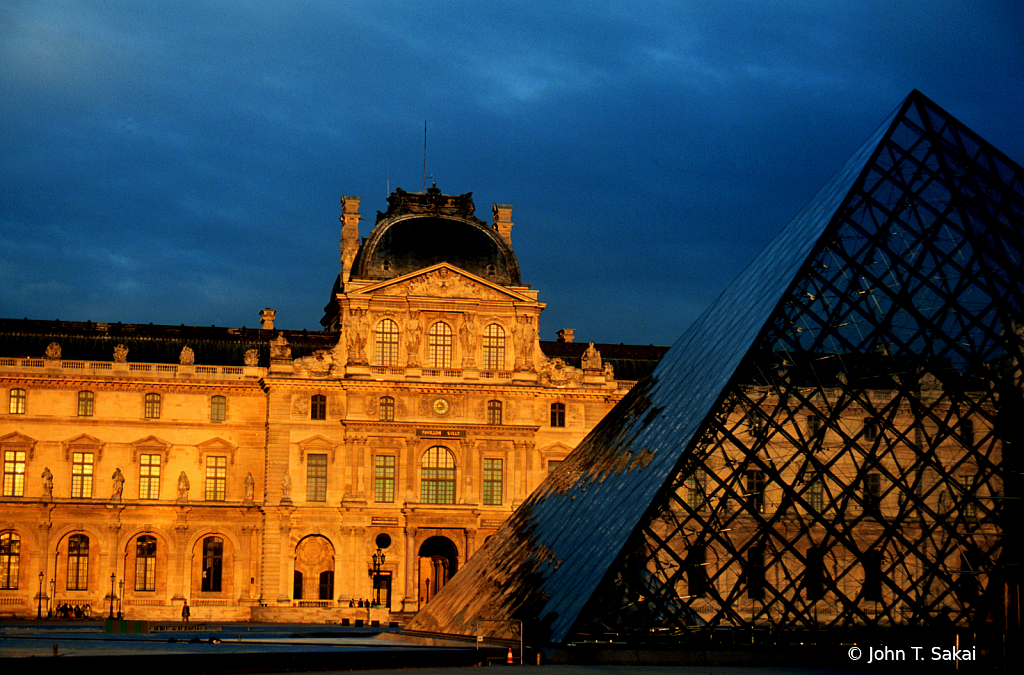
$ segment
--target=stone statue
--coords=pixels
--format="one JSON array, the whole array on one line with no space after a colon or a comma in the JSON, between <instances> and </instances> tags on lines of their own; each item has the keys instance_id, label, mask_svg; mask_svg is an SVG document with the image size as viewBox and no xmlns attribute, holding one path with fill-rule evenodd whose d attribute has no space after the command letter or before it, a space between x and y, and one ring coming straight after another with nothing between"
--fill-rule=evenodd
<instances>
[{"instance_id":1,"label":"stone statue","mask_svg":"<svg viewBox=\"0 0 1024 675\"><path fill-rule=\"evenodd\" d=\"M51 499L53 490L53 475L47 466L45 468L41 475L43 483L43 495L45 499Z\"/></svg>"},{"instance_id":2,"label":"stone statue","mask_svg":"<svg viewBox=\"0 0 1024 675\"><path fill-rule=\"evenodd\" d=\"M291 360L291 349L287 340L280 332L273 342L271 342L271 360Z\"/></svg>"},{"instance_id":3,"label":"stone statue","mask_svg":"<svg viewBox=\"0 0 1024 675\"><path fill-rule=\"evenodd\" d=\"M365 347L369 325L365 310L352 310L352 321L348 331L349 345L349 362L355 364L365 364L367 361L365 353Z\"/></svg>"},{"instance_id":4,"label":"stone statue","mask_svg":"<svg viewBox=\"0 0 1024 675\"><path fill-rule=\"evenodd\" d=\"M459 331L460 341L462 346L463 358L463 367L472 367L475 363L475 355L477 339L477 326L470 315L463 323Z\"/></svg>"},{"instance_id":5,"label":"stone statue","mask_svg":"<svg viewBox=\"0 0 1024 675\"><path fill-rule=\"evenodd\" d=\"M582 357L582 366L583 370L602 370L602 362L600 352L594 347L594 343L590 342Z\"/></svg>"},{"instance_id":6,"label":"stone statue","mask_svg":"<svg viewBox=\"0 0 1024 675\"><path fill-rule=\"evenodd\" d=\"M248 472L245 481L245 502L252 502L254 495L255 482L251 472Z\"/></svg>"},{"instance_id":7,"label":"stone statue","mask_svg":"<svg viewBox=\"0 0 1024 675\"><path fill-rule=\"evenodd\" d=\"M112 475L113 484L111 501L121 501L122 498L123 488L125 480L123 475L119 468L115 468L115 471Z\"/></svg>"},{"instance_id":8,"label":"stone statue","mask_svg":"<svg viewBox=\"0 0 1024 675\"><path fill-rule=\"evenodd\" d=\"M412 312L409 319L406 324L408 365L412 367L418 366L419 347L421 336L421 330L417 312Z\"/></svg>"},{"instance_id":9,"label":"stone statue","mask_svg":"<svg viewBox=\"0 0 1024 675\"><path fill-rule=\"evenodd\" d=\"M122 344L118 344L114 350L114 361L118 363L125 363L127 359L128 352L128 348Z\"/></svg>"},{"instance_id":10,"label":"stone statue","mask_svg":"<svg viewBox=\"0 0 1024 675\"><path fill-rule=\"evenodd\" d=\"M284 474L282 481L282 502L291 502L290 494L291 496L292 482L290 476L290 474L287 470Z\"/></svg>"},{"instance_id":11,"label":"stone statue","mask_svg":"<svg viewBox=\"0 0 1024 675\"><path fill-rule=\"evenodd\" d=\"M194 351L190 347L186 346L182 348L180 355L180 365L194 365L195 358L194 355Z\"/></svg>"},{"instance_id":12,"label":"stone statue","mask_svg":"<svg viewBox=\"0 0 1024 675\"><path fill-rule=\"evenodd\" d=\"M183 470L180 474L178 480L178 502L183 503L188 502L190 483L185 471Z\"/></svg>"},{"instance_id":13,"label":"stone statue","mask_svg":"<svg viewBox=\"0 0 1024 675\"><path fill-rule=\"evenodd\" d=\"M61 360L61 347L59 343L54 341L49 344L46 349L44 358L48 360Z\"/></svg>"},{"instance_id":14,"label":"stone statue","mask_svg":"<svg viewBox=\"0 0 1024 675\"><path fill-rule=\"evenodd\" d=\"M254 367L258 365L259 357L259 353L257 349L250 349L245 352L244 359L244 365L247 366Z\"/></svg>"}]
</instances>

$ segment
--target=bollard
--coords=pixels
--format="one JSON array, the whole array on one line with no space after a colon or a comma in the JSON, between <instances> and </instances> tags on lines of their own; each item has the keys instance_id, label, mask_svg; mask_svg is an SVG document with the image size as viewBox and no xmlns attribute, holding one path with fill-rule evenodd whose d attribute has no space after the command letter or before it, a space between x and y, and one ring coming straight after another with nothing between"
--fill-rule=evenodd
<instances>
[{"instance_id":1,"label":"bollard","mask_svg":"<svg viewBox=\"0 0 1024 675\"><path fill-rule=\"evenodd\" d=\"M508 649L507 660L507 664L512 664L514 663L513 654L511 647Z\"/></svg>"}]
</instances>

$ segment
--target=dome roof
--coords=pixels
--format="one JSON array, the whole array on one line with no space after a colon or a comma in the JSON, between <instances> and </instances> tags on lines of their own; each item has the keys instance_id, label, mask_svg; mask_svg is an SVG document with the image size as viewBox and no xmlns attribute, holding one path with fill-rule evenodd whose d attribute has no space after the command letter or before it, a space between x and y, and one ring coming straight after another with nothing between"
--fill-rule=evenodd
<instances>
[{"instance_id":1,"label":"dome roof","mask_svg":"<svg viewBox=\"0 0 1024 675\"><path fill-rule=\"evenodd\" d=\"M442 195L435 186L424 194L413 194L398 190L388 199L390 207L386 214L378 214L378 222L361 248L353 265L352 278L378 280L398 277L442 262L446 262L489 281L503 285L521 285L518 263L511 247L498 233L496 229L472 215L474 209L470 194L456 196Z\"/></svg>"}]
</instances>

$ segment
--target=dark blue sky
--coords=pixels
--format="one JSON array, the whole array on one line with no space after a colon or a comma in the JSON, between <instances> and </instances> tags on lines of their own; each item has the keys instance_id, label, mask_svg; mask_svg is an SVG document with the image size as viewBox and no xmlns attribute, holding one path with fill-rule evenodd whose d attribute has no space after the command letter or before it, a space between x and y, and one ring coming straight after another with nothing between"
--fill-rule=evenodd
<instances>
[{"instance_id":1,"label":"dark blue sky","mask_svg":"<svg viewBox=\"0 0 1024 675\"><path fill-rule=\"evenodd\" d=\"M560 327L573 327L579 341L670 344L911 91L917 88L1018 162L1024 159L1024 2L996 1L564 2L211 1L183 2L7 0L0 13L0 317L253 327L263 307L277 308L279 328L316 330L338 268L340 194L361 195L365 237L391 186L418 192L423 185L423 125L428 123L427 177L446 193L473 192L478 216L490 222L494 202L513 204L513 242L524 277L547 303L540 336L552 340Z\"/></svg>"}]
</instances>

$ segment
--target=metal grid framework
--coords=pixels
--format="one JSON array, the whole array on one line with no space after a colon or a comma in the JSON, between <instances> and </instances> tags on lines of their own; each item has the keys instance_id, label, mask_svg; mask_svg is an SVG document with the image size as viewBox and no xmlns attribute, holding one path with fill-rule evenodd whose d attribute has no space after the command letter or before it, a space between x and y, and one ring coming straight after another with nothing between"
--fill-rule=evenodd
<instances>
[{"instance_id":1,"label":"metal grid framework","mask_svg":"<svg viewBox=\"0 0 1024 675\"><path fill-rule=\"evenodd\" d=\"M1014 505L1004 498L1020 491L1004 457L1019 445L1022 384L1024 197L1021 169L921 95L909 97L784 296L665 487L588 604L573 633L583 635L685 631L695 626L868 627L950 625L977 626L1000 611L1016 559L1010 539Z\"/></svg>"}]
</instances>

